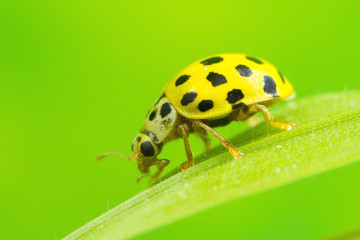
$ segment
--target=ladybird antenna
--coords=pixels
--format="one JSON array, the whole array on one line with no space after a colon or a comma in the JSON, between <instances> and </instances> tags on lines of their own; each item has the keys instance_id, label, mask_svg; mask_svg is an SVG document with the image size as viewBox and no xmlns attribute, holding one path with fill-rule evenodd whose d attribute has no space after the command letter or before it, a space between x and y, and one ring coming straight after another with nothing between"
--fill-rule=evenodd
<instances>
[{"instance_id":1,"label":"ladybird antenna","mask_svg":"<svg viewBox=\"0 0 360 240\"><path fill-rule=\"evenodd\" d=\"M96 159L98 161L99 161L108 156L110 156L115 155L120 156L126 159L130 160L134 160L135 159L131 157L123 154L119 152L107 152L109 153L105 153L97 156Z\"/></svg>"}]
</instances>

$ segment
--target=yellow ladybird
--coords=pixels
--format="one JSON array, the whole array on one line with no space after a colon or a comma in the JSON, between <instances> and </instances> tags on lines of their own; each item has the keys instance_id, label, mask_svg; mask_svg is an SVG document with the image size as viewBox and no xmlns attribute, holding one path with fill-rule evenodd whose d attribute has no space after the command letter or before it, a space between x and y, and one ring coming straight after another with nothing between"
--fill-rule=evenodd
<instances>
[{"instance_id":1,"label":"yellow ladybird","mask_svg":"<svg viewBox=\"0 0 360 240\"><path fill-rule=\"evenodd\" d=\"M144 174L140 178L149 174L149 166L157 165L158 170L149 181L158 179L164 167L169 164L169 160L156 158L165 143L174 139L183 138L187 157L187 161L180 165L180 169L184 170L194 165L193 155L188 140L188 134L194 132L206 143L207 150L210 146L210 141L207 132L213 135L236 159L244 155L228 141L212 128L219 126L223 126L233 121L242 121L261 111L266 121L276 127L289 130L296 126L292 123L273 120L268 110L271 105L288 98L294 94L293 87L283 75L271 64L264 60L241 54L221 54L200 60L190 65L181 71L169 82L161 96L152 107L133 143L133 153L130 158L119 153L107 153L99 156L98 159L114 154L122 156L137 161L139 170Z\"/></svg>"}]
</instances>

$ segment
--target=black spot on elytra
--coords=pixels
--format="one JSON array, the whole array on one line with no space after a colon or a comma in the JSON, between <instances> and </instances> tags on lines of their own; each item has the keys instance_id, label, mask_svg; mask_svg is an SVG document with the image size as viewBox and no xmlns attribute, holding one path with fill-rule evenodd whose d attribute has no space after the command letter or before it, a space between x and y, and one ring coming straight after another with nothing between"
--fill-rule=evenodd
<instances>
[{"instance_id":1,"label":"black spot on elytra","mask_svg":"<svg viewBox=\"0 0 360 240\"><path fill-rule=\"evenodd\" d=\"M254 62L259 64L263 64L264 63L260 60L256 58L250 56L246 56L247 59Z\"/></svg>"},{"instance_id":2,"label":"black spot on elytra","mask_svg":"<svg viewBox=\"0 0 360 240\"><path fill-rule=\"evenodd\" d=\"M285 84L285 80L282 74L278 71L278 73L283 83Z\"/></svg>"},{"instance_id":3,"label":"black spot on elytra","mask_svg":"<svg viewBox=\"0 0 360 240\"><path fill-rule=\"evenodd\" d=\"M198 104L198 108L201 112L205 112L213 108L214 104L212 100L203 100Z\"/></svg>"},{"instance_id":4,"label":"black spot on elytra","mask_svg":"<svg viewBox=\"0 0 360 240\"><path fill-rule=\"evenodd\" d=\"M244 96L243 92L239 89L234 89L232 90L227 93L227 97L226 100L231 104L235 103L240 100L244 98Z\"/></svg>"},{"instance_id":5,"label":"black spot on elytra","mask_svg":"<svg viewBox=\"0 0 360 240\"><path fill-rule=\"evenodd\" d=\"M238 72L239 72L241 76L246 77L247 77L251 76L252 72L251 69L244 65L241 64L235 67Z\"/></svg>"},{"instance_id":6,"label":"black spot on elytra","mask_svg":"<svg viewBox=\"0 0 360 240\"><path fill-rule=\"evenodd\" d=\"M232 106L232 109L235 110L239 109L246 106L246 104L242 103L238 103L240 104L236 104Z\"/></svg>"},{"instance_id":7,"label":"black spot on elytra","mask_svg":"<svg viewBox=\"0 0 360 240\"><path fill-rule=\"evenodd\" d=\"M146 141L141 144L140 148L142 155L147 156L145 157L150 157L154 155L155 153L155 151L152 145L149 141Z\"/></svg>"},{"instance_id":8,"label":"black spot on elytra","mask_svg":"<svg viewBox=\"0 0 360 240\"><path fill-rule=\"evenodd\" d=\"M190 75L183 75L181 76L176 80L175 85L176 86L182 85L184 83L190 78Z\"/></svg>"},{"instance_id":9,"label":"black spot on elytra","mask_svg":"<svg viewBox=\"0 0 360 240\"><path fill-rule=\"evenodd\" d=\"M185 94L184 95L181 101L181 103L184 107L185 106L194 101L197 96L197 93L193 91L189 92Z\"/></svg>"},{"instance_id":10,"label":"black spot on elytra","mask_svg":"<svg viewBox=\"0 0 360 240\"><path fill-rule=\"evenodd\" d=\"M227 81L224 75L213 72L210 72L207 77L207 81L208 79L212 84L214 87L227 83Z\"/></svg>"},{"instance_id":11,"label":"black spot on elytra","mask_svg":"<svg viewBox=\"0 0 360 240\"><path fill-rule=\"evenodd\" d=\"M156 110L157 109L153 110L149 116L149 120L152 121L156 116Z\"/></svg>"},{"instance_id":12,"label":"black spot on elytra","mask_svg":"<svg viewBox=\"0 0 360 240\"><path fill-rule=\"evenodd\" d=\"M166 117L171 111L171 107L170 103L167 102L165 103L161 106L160 114L162 118Z\"/></svg>"},{"instance_id":13,"label":"black spot on elytra","mask_svg":"<svg viewBox=\"0 0 360 240\"><path fill-rule=\"evenodd\" d=\"M223 62L223 58L221 57L211 57L213 58L209 58L200 62L201 64L206 65L210 65L221 62L222 60Z\"/></svg>"},{"instance_id":14,"label":"black spot on elytra","mask_svg":"<svg viewBox=\"0 0 360 240\"><path fill-rule=\"evenodd\" d=\"M278 97L278 95L276 89L276 84L272 77L271 77L267 75L266 76L265 75L263 79L264 85L263 90L267 93L273 96L274 97Z\"/></svg>"},{"instance_id":15,"label":"black spot on elytra","mask_svg":"<svg viewBox=\"0 0 360 240\"><path fill-rule=\"evenodd\" d=\"M137 142L139 142L141 141L141 137L137 137L136 141L137 139Z\"/></svg>"}]
</instances>

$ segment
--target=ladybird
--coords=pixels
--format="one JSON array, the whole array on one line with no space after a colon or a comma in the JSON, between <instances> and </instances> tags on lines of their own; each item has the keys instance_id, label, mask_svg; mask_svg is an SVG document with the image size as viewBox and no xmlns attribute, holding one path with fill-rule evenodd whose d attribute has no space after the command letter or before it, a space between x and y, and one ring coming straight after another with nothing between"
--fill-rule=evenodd
<instances>
[{"instance_id":1,"label":"ladybird","mask_svg":"<svg viewBox=\"0 0 360 240\"><path fill-rule=\"evenodd\" d=\"M126 156L120 153L114 152L102 154L97 159L101 159L109 155L119 155L131 160L136 160L139 170L144 174L137 179L150 175L149 166L156 166L158 170L154 175L150 176L150 181L158 179L164 168L171 162L166 159L158 159L157 157L166 143L174 139L183 138L187 160L179 166L180 170L186 170L194 165L194 161L188 138L189 133L196 133L205 144L206 150L210 148L209 132L237 159L244 155L226 139L214 130L215 127L226 125L232 121L243 121L260 111L263 115L266 122L278 128L289 130L295 127L294 123L274 120L267 109L274 104L287 99L294 95L294 89L288 80L270 63L262 59L256 58L243 54L221 54L202 59L193 63L178 73L167 85L161 95L150 110L143 124L132 145L132 156Z\"/></svg>"}]
</instances>

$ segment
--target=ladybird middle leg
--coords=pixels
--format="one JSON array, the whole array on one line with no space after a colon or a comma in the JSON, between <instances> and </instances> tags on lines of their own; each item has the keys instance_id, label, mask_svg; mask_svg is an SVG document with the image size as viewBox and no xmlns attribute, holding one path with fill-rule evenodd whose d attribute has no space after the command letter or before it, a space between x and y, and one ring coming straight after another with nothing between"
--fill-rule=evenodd
<instances>
[{"instance_id":1,"label":"ladybird middle leg","mask_svg":"<svg viewBox=\"0 0 360 240\"><path fill-rule=\"evenodd\" d=\"M186 123L182 123L178 125L177 130L179 134L180 134L184 141L184 144L187 157L188 161L185 162L180 165L180 170L185 170L193 166L194 164L193 153L192 153L188 139L188 135L190 131L188 126Z\"/></svg>"},{"instance_id":2,"label":"ladybird middle leg","mask_svg":"<svg viewBox=\"0 0 360 240\"><path fill-rule=\"evenodd\" d=\"M196 120L193 121L193 125L195 128L197 127L201 128L207 131L211 134L226 148L227 148L234 157L236 160L244 155L236 148L226 139L218 133L212 128L206 124L200 121Z\"/></svg>"},{"instance_id":3,"label":"ladybird middle leg","mask_svg":"<svg viewBox=\"0 0 360 240\"><path fill-rule=\"evenodd\" d=\"M257 104L252 104L246 107L245 107L243 111L245 114L252 115L257 112L261 111L263 115L266 122L274 126L275 127L287 130L290 130L294 128L295 126L295 124L290 122L284 121L280 121L274 120L269 111L267 107L263 105Z\"/></svg>"}]
</instances>

